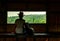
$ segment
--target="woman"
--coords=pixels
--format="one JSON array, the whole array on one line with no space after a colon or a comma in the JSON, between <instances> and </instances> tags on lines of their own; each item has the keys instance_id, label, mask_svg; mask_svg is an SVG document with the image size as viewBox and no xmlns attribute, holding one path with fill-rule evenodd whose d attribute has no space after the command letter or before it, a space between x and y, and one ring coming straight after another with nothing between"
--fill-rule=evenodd
<instances>
[{"instance_id":1,"label":"woman","mask_svg":"<svg viewBox=\"0 0 60 41\"><path fill-rule=\"evenodd\" d=\"M20 12L19 15L19 19L16 20L15 23L16 30L15 30L17 34L20 34L18 33L23 34L23 29L25 21L23 18L23 12Z\"/></svg>"},{"instance_id":2,"label":"woman","mask_svg":"<svg viewBox=\"0 0 60 41\"><path fill-rule=\"evenodd\" d=\"M25 22L25 20L23 18L23 12L20 12L19 15L19 20L18 18L15 22L15 24L16 30L15 28L16 37L16 41L19 41L19 34L21 38L21 34L22 36L24 32L23 31L24 26Z\"/></svg>"}]
</instances>

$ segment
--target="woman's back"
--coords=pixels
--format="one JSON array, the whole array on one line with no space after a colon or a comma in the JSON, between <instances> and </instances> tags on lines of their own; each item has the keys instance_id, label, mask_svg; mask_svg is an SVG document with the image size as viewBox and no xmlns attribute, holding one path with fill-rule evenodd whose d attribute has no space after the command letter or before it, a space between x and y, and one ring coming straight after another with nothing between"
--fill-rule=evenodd
<instances>
[{"instance_id":1,"label":"woman's back","mask_svg":"<svg viewBox=\"0 0 60 41\"><path fill-rule=\"evenodd\" d=\"M18 19L15 21L16 27L16 33L23 33L23 26L25 21L23 20Z\"/></svg>"}]
</instances>

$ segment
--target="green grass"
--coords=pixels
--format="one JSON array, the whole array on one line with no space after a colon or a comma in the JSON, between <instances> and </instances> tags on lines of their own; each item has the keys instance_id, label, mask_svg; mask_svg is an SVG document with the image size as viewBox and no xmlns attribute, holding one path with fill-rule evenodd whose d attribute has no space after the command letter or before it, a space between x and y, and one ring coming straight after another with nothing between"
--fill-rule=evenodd
<instances>
[{"instance_id":1,"label":"green grass","mask_svg":"<svg viewBox=\"0 0 60 41\"><path fill-rule=\"evenodd\" d=\"M26 21L24 22L33 23L46 23L46 15L26 15L22 18ZM7 23L15 23L15 20L18 19L18 16L11 16L13 17L8 17L7 19Z\"/></svg>"}]
</instances>

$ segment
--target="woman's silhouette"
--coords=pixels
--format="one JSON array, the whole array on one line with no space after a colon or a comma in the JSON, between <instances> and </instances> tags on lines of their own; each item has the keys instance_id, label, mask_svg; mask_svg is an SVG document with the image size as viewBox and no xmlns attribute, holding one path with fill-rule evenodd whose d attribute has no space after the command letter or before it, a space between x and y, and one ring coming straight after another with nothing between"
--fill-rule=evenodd
<instances>
[{"instance_id":1,"label":"woman's silhouette","mask_svg":"<svg viewBox=\"0 0 60 41\"><path fill-rule=\"evenodd\" d=\"M23 35L24 31L23 33L23 29L25 22L25 20L23 18L23 12L21 10L20 13L17 15L19 15L19 19L16 19L15 24L16 30L15 28L16 37L16 41L19 41L19 35Z\"/></svg>"},{"instance_id":2,"label":"woman's silhouette","mask_svg":"<svg viewBox=\"0 0 60 41\"><path fill-rule=\"evenodd\" d=\"M16 30L16 34L22 34L29 35L33 35L33 32L31 28L30 30L28 23L26 24L24 19L23 18L23 13L22 10L19 14L19 20L18 18L15 22L16 27L15 25L16 29L15 32Z\"/></svg>"},{"instance_id":3,"label":"woman's silhouette","mask_svg":"<svg viewBox=\"0 0 60 41\"><path fill-rule=\"evenodd\" d=\"M19 14L19 20L18 18L15 22L16 31L15 29L16 33L24 34L23 33L23 29L25 22L25 20L23 18L23 12L21 10Z\"/></svg>"}]
</instances>

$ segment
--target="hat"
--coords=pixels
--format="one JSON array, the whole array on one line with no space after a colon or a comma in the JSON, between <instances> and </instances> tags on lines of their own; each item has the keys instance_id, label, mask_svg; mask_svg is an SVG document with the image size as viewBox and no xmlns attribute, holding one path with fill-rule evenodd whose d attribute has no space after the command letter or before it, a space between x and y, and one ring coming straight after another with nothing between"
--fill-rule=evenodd
<instances>
[{"instance_id":1,"label":"hat","mask_svg":"<svg viewBox=\"0 0 60 41\"><path fill-rule=\"evenodd\" d=\"M21 10L20 13L17 15L23 15L23 12Z\"/></svg>"}]
</instances>

